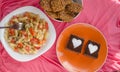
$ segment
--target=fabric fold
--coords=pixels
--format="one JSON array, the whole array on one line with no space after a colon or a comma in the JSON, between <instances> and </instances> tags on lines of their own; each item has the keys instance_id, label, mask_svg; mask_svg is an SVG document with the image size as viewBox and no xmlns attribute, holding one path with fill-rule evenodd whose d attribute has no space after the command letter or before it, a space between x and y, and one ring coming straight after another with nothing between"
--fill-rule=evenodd
<instances>
[{"instance_id":1,"label":"fabric fold","mask_svg":"<svg viewBox=\"0 0 120 72\"><path fill-rule=\"evenodd\" d=\"M99 71L100 72L107 72L120 70L120 11L120 1L118 0L83 0L83 9L80 13L78 17L76 18L71 22L65 23L59 22L53 21L55 20L50 19L54 25L54 26L56 30L57 37L55 42L53 46L45 53L41 56L31 61L27 62L19 62L10 57L3 47L1 43L0 44L0 72L67 72L67 71L60 63L57 58L56 51L56 43L59 36L64 29L69 26L76 23L87 23L92 25L99 29L103 34L105 37L107 41L108 47L108 55L104 65L102 67ZM39 2L41 0L0 0L0 21L8 14L14 10L20 7L27 6L34 6L42 10L42 11L44 10L40 7Z\"/></svg>"}]
</instances>

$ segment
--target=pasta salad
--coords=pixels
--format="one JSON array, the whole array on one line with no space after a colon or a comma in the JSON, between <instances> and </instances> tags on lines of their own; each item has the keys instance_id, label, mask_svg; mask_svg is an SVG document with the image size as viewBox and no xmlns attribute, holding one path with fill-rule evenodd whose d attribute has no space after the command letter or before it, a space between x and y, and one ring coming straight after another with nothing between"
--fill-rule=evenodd
<instances>
[{"instance_id":1,"label":"pasta salad","mask_svg":"<svg viewBox=\"0 0 120 72\"><path fill-rule=\"evenodd\" d=\"M48 24L44 19L40 18L40 16L36 14L29 12L24 12L26 13L16 15L12 17L6 25L9 26L19 22L22 22L24 25L24 30L16 30L11 28L7 29L5 29L5 33L4 35L5 39L8 43L11 48L15 51L22 54L33 54L37 53L37 52L41 47L42 46L44 45L48 37L48 35L49 29Z\"/></svg>"}]
</instances>

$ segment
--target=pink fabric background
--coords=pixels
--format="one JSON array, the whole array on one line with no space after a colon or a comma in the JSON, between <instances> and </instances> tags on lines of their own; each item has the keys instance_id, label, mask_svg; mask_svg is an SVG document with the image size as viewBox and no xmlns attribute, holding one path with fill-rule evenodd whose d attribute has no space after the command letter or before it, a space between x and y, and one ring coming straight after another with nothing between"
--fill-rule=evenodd
<instances>
[{"instance_id":1,"label":"pink fabric background","mask_svg":"<svg viewBox=\"0 0 120 72\"><path fill-rule=\"evenodd\" d=\"M106 61L104 65L99 71L100 72L112 72L110 71L120 70L120 1L118 0L83 0L84 5L83 3L84 8L80 15L76 19L69 23L59 23L52 20L51 20L53 23L56 29L57 33L57 38L63 29L72 24L80 22L88 23L95 26L96 27L102 32L107 40L108 46L108 56ZM4 49L1 43L0 44L0 72L66 72L68 71L64 69L59 62L56 56L55 48L56 44L56 42L55 42L51 49L45 53L41 56L31 61L23 63L22 62L18 62L11 58ZM17 8L24 6L29 6L27 5L34 6L40 8L39 1L40 0L0 0L0 20L6 16L9 13Z\"/></svg>"}]
</instances>

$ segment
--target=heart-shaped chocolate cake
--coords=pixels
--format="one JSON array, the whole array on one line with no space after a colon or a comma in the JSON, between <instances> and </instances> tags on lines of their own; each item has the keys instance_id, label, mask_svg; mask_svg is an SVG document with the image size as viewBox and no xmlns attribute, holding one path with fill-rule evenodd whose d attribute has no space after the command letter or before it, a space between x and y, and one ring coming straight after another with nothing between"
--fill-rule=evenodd
<instances>
[{"instance_id":1,"label":"heart-shaped chocolate cake","mask_svg":"<svg viewBox=\"0 0 120 72\"><path fill-rule=\"evenodd\" d=\"M95 58L98 58L98 53L100 49L100 44L99 44L96 42L89 40L87 43L87 44L84 54Z\"/></svg>"},{"instance_id":2,"label":"heart-shaped chocolate cake","mask_svg":"<svg viewBox=\"0 0 120 72\"><path fill-rule=\"evenodd\" d=\"M74 35L70 35L67 45L67 49L69 49L73 51L78 52L80 53L83 45L84 40L83 39L79 37Z\"/></svg>"}]
</instances>

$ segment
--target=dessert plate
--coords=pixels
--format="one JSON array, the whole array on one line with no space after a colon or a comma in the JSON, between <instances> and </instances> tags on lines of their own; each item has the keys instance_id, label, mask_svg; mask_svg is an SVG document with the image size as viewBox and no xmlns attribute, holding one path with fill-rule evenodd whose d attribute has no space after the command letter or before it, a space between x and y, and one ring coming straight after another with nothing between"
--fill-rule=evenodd
<instances>
[{"instance_id":1,"label":"dessert plate","mask_svg":"<svg viewBox=\"0 0 120 72\"><path fill-rule=\"evenodd\" d=\"M97 28L89 24L85 24L85 23L78 23L78 24L74 24L70 26L63 30L63 32L60 34L59 38L58 38L57 45L56 45L56 52L57 52L57 56L60 62L69 72L94 72L94 71L98 71L103 65L106 60L106 57L107 57L107 51L109 50L107 49L107 44L104 35ZM89 53L94 53L95 51L98 52L98 57L97 56L95 58L94 57L92 57L92 55L87 55L85 54L86 51L85 50L87 49L87 47L90 47L94 49L90 49L91 50ZM75 39L72 40L72 42L75 42L73 43L73 49L69 49L68 46L67 46L70 40L70 37L71 35L78 36L76 37L77 38L76 40ZM91 41L95 41L93 43L95 42L98 43L99 45L98 47L97 46L94 46L92 47L92 45L90 44L88 45L88 43L91 43ZM79 46L79 45L82 45L81 47L81 52L78 51L74 51L74 48ZM82 41L79 40L82 39ZM99 49L99 51L96 50ZM79 38L77 38L77 37L79 37ZM77 39L79 39L78 41ZM98 47L100 47L98 48ZM93 55L93 56L95 56ZM78 43L77 43L78 42ZM83 45L82 44L83 44ZM88 45L88 46L87 46Z\"/></svg>"}]
</instances>

